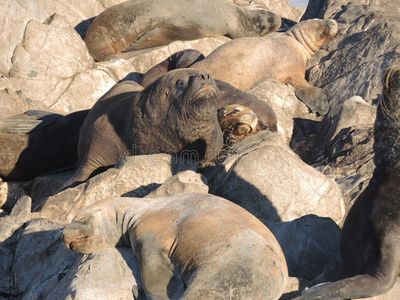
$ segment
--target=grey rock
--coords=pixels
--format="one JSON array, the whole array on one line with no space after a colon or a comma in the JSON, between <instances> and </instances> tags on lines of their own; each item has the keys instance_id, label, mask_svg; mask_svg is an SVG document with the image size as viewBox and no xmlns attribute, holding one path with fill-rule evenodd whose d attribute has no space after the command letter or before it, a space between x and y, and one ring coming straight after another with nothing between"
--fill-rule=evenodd
<instances>
[{"instance_id":1,"label":"grey rock","mask_svg":"<svg viewBox=\"0 0 400 300\"><path fill-rule=\"evenodd\" d=\"M32 183L31 181L25 182L14 182L16 181L2 182L0 178L0 208L3 210L10 212L14 206L20 198L22 196L28 193L29 188Z\"/></svg>"},{"instance_id":2,"label":"grey rock","mask_svg":"<svg viewBox=\"0 0 400 300\"><path fill-rule=\"evenodd\" d=\"M149 193L146 197L151 198L170 196L183 193L208 193L207 179L202 175L191 170L187 170L179 173L169 178L159 187L155 190Z\"/></svg>"},{"instance_id":3,"label":"grey rock","mask_svg":"<svg viewBox=\"0 0 400 300\"><path fill-rule=\"evenodd\" d=\"M26 222L31 221L31 201L30 197L26 196L22 196L18 201L9 215L0 218L0 242L3 242L9 238Z\"/></svg>"},{"instance_id":4,"label":"grey rock","mask_svg":"<svg viewBox=\"0 0 400 300\"><path fill-rule=\"evenodd\" d=\"M141 155L129 157L120 161L117 165L77 186L63 191L53 196L44 199L43 204L39 211L35 213L35 217L39 217L65 221L70 221L79 211L93 203L104 198L120 196L135 197L143 197L161 185L164 181L178 172L179 162L175 162L172 156L165 154L155 154L153 155ZM181 168L193 169L193 166L189 165L181 164Z\"/></svg>"},{"instance_id":5,"label":"grey rock","mask_svg":"<svg viewBox=\"0 0 400 300\"><path fill-rule=\"evenodd\" d=\"M284 142L278 135L267 131L262 131L241 140L221 156L214 167L202 171L206 176L209 182L210 192L230 200L246 209L257 217L269 221L290 221L308 214L315 214L322 217L330 217L336 222L340 222L344 216L344 204L339 187L335 182L303 162Z\"/></svg>"},{"instance_id":6,"label":"grey rock","mask_svg":"<svg viewBox=\"0 0 400 300\"><path fill-rule=\"evenodd\" d=\"M13 254L9 249L4 246L0 244L0 272L2 275L0 279L0 294L10 294L11 272L12 262L13 258Z\"/></svg>"},{"instance_id":7,"label":"grey rock","mask_svg":"<svg viewBox=\"0 0 400 300\"><path fill-rule=\"evenodd\" d=\"M307 215L289 222L264 222L266 226L270 229L277 239L284 252L289 272L289 276L307 279L312 279L321 273L327 265L339 259L340 258L339 249L339 242L341 230L335 222L329 218L323 218L312 215Z\"/></svg>"}]
</instances>

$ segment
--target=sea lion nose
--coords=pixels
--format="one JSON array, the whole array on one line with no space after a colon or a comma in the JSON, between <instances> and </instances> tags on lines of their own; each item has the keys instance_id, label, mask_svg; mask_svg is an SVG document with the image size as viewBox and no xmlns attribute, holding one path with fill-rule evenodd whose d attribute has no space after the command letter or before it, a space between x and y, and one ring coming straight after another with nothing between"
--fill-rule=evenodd
<instances>
[{"instance_id":1,"label":"sea lion nose","mask_svg":"<svg viewBox=\"0 0 400 300\"><path fill-rule=\"evenodd\" d=\"M204 72L200 72L195 76L198 77L203 80L207 81L210 80L211 77L208 73Z\"/></svg>"}]
</instances>

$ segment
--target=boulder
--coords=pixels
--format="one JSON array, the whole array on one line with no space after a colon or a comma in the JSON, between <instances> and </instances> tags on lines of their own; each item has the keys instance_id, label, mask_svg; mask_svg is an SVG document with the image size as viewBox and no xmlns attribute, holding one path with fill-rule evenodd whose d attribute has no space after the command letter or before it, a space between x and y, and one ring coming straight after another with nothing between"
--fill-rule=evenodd
<instances>
[{"instance_id":1,"label":"boulder","mask_svg":"<svg viewBox=\"0 0 400 300\"><path fill-rule=\"evenodd\" d=\"M9 215L0 217L0 243L5 242L9 238L26 222L31 221L31 199L27 196L22 196L18 201Z\"/></svg>"},{"instance_id":2,"label":"boulder","mask_svg":"<svg viewBox=\"0 0 400 300\"><path fill-rule=\"evenodd\" d=\"M256 216L267 221L290 221L308 214L313 214L323 217L330 217L336 222L340 222L344 216L344 205L340 190L334 180L330 179L305 163L287 146L279 135L268 131L261 131L240 141L230 148L217 159L216 165L202 170L209 182L210 192L227 199L243 207Z\"/></svg>"},{"instance_id":3,"label":"boulder","mask_svg":"<svg viewBox=\"0 0 400 300\"><path fill-rule=\"evenodd\" d=\"M161 185L168 178L182 170L189 169L196 169L196 165L183 165L176 163L171 155L165 154L156 154L152 155L141 155L129 157L120 161L115 167L111 168L104 172L75 187L67 189L50 197L46 198L41 201L40 209L34 216L38 217L69 222L79 211L93 203L104 198L120 196L135 197L143 197Z\"/></svg>"},{"instance_id":4,"label":"boulder","mask_svg":"<svg viewBox=\"0 0 400 300\"><path fill-rule=\"evenodd\" d=\"M339 243L341 231L337 224L331 218L323 218L312 215L307 215L300 218L287 222L263 222L271 231L277 239L285 255L286 261L288 266L289 276L307 279L312 279L321 273L327 265L340 259L339 247Z\"/></svg>"},{"instance_id":5,"label":"boulder","mask_svg":"<svg viewBox=\"0 0 400 300\"><path fill-rule=\"evenodd\" d=\"M155 190L149 193L146 197L151 198L163 197L170 196L183 193L208 193L209 188L208 187L206 178L202 175L192 170L186 170L188 171L183 171L169 178L159 187Z\"/></svg>"}]
</instances>

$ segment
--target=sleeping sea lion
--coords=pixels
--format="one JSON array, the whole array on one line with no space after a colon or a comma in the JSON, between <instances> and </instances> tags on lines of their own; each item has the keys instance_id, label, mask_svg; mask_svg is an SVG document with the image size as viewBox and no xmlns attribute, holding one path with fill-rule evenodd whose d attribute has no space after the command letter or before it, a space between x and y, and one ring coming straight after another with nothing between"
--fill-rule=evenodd
<instances>
[{"instance_id":1,"label":"sleeping sea lion","mask_svg":"<svg viewBox=\"0 0 400 300\"><path fill-rule=\"evenodd\" d=\"M207 37L227 36L233 38L248 36L263 36L278 29L281 23L280 17L264 10L250 10L222 0L173 0L169 1L159 0L131 0L111 7L102 12L89 26L84 39L90 53L98 61L105 60L108 55L157 46L166 45L175 40L192 40Z\"/></svg>"},{"instance_id":2,"label":"sleeping sea lion","mask_svg":"<svg viewBox=\"0 0 400 300\"><path fill-rule=\"evenodd\" d=\"M71 179L67 181L62 189L75 185L88 179L93 173L114 165L119 160L129 155L168 153L189 157L200 163L204 163L214 158L219 152L222 147L222 133L218 123L216 103L219 96L219 91L210 75L202 71L187 69L179 69L167 73L140 92L116 92L98 100L90 111L82 126L79 138L77 170Z\"/></svg>"},{"instance_id":3,"label":"sleeping sea lion","mask_svg":"<svg viewBox=\"0 0 400 300\"><path fill-rule=\"evenodd\" d=\"M223 134L224 140L224 145L231 145L256 132L262 129L257 117L254 112L250 109L244 106L236 104L232 104L218 110L218 120Z\"/></svg>"},{"instance_id":4,"label":"sleeping sea lion","mask_svg":"<svg viewBox=\"0 0 400 300\"><path fill-rule=\"evenodd\" d=\"M326 42L337 34L338 30L337 22L333 19L323 20L314 19L298 23L286 32L282 34L275 34L264 37L249 37L232 40L220 46L204 59L190 67L210 73L213 78L224 81L241 90L246 91L260 82L268 78L275 79L283 83L288 83L294 86L296 96L301 100L313 111L323 115L327 113L329 106L326 96L321 88L314 87L305 80L306 64L313 54L323 46Z\"/></svg>"},{"instance_id":5,"label":"sleeping sea lion","mask_svg":"<svg viewBox=\"0 0 400 300\"><path fill-rule=\"evenodd\" d=\"M156 198L111 198L100 201L79 212L70 224L61 232L65 245L76 252L89 253L108 247L130 245L139 261L143 289L146 299L226 300L230 299L253 300L277 300L284 291L288 277L286 261L279 244L271 232L259 220L242 208L222 198L208 194L180 194L175 196Z\"/></svg>"},{"instance_id":6,"label":"sleeping sea lion","mask_svg":"<svg viewBox=\"0 0 400 300\"><path fill-rule=\"evenodd\" d=\"M378 107L374 130L374 147L375 155L374 160L376 167L372 178L368 186L358 198L350 210L343 226L340 245L341 255L341 261L338 269L338 278L345 278L319 288L313 288L296 299L350 299L372 297L386 293L393 287L400 274L400 191L399 187L400 175L400 66L395 66L386 70L383 79L384 83L382 97Z\"/></svg>"},{"instance_id":7,"label":"sleeping sea lion","mask_svg":"<svg viewBox=\"0 0 400 300\"><path fill-rule=\"evenodd\" d=\"M258 118L260 129L267 129L273 132L277 132L277 117L273 109L266 101L262 100L256 96L242 91L225 82L216 79L215 81L220 91L220 96L217 103L217 108L221 109L227 106L235 104L239 104L249 108L254 112L256 112ZM204 59L204 55L196 49L187 49L175 53L160 63L154 66L150 69L142 76L141 85L145 87L156 80L158 78L169 71L180 68L188 68L198 61Z\"/></svg>"}]
</instances>

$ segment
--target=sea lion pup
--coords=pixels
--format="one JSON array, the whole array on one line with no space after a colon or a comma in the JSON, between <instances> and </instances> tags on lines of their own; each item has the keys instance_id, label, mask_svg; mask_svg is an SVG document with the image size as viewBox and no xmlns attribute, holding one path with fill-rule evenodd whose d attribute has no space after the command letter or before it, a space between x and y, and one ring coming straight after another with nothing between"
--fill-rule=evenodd
<instances>
[{"instance_id":1,"label":"sea lion pup","mask_svg":"<svg viewBox=\"0 0 400 300\"><path fill-rule=\"evenodd\" d=\"M258 219L242 208L222 198L208 194L181 194L173 196L149 199L139 198L110 198L99 201L78 213L71 223L64 228L62 235L65 245L76 252L89 253L107 247L130 245L139 261L143 289L146 299L205 299L209 300L234 299L250 300L265 299L278 300L285 288L288 276L285 258L279 244L271 232Z\"/></svg>"},{"instance_id":2,"label":"sea lion pup","mask_svg":"<svg viewBox=\"0 0 400 300\"><path fill-rule=\"evenodd\" d=\"M394 285L400 273L400 191L399 187L400 175L400 66L396 66L386 70L384 74L383 95L378 107L376 121L374 127L374 147L375 155L374 160L376 167L372 178L368 186L356 201L350 210L344 224L341 236L341 263L338 269L340 273L339 277L346 278L319 288L313 288L297 299L350 299L371 297L388 292Z\"/></svg>"},{"instance_id":3,"label":"sea lion pup","mask_svg":"<svg viewBox=\"0 0 400 300\"><path fill-rule=\"evenodd\" d=\"M169 1L159 0L132 0L110 7L95 18L88 28L84 39L90 53L98 61L105 60L108 55L157 46L166 45L176 40L192 40L207 37L227 36L231 38L237 38L247 36L263 36L278 29L281 23L280 17L264 10L250 10L222 0L173 0Z\"/></svg>"},{"instance_id":4,"label":"sea lion pup","mask_svg":"<svg viewBox=\"0 0 400 300\"><path fill-rule=\"evenodd\" d=\"M206 71L215 79L224 81L241 90L246 91L260 82L268 78L275 79L283 83L288 83L295 87L296 96L301 100L313 111L323 115L327 113L329 106L327 98L322 89L311 85L305 80L306 64L313 54L323 46L326 42L337 34L338 30L337 22L333 19L323 20L313 19L300 22L284 33L263 37L251 37L232 40L220 46L204 59L192 65L191 68Z\"/></svg>"},{"instance_id":5,"label":"sea lion pup","mask_svg":"<svg viewBox=\"0 0 400 300\"><path fill-rule=\"evenodd\" d=\"M255 113L250 109L244 106L236 104L232 104L218 110L218 120L223 134L224 140L224 145L231 145L262 129Z\"/></svg>"},{"instance_id":6,"label":"sea lion pup","mask_svg":"<svg viewBox=\"0 0 400 300\"><path fill-rule=\"evenodd\" d=\"M81 129L78 147L78 167L74 175L64 185L62 189L73 186L88 179L93 173L114 165L117 161L129 155L160 153L167 153L190 156L201 163L207 162L216 156L222 147L222 133L218 123L216 103L219 93L214 81L207 73L198 70L180 69L169 72L140 92L114 93L111 97L100 98L90 111Z\"/></svg>"},{"instance_id":7,"label":"sea lion pup","mask_svg":"<svg viewBox=\"0 0 400 300\"><path fill-rule=\"evenodd\" d=\"M85 110L72 113L65 116L51 112L32 110L19 115L12 116L5 119L0 119L0 177L5 181L23 181L32 179L41 174L67 167L73 167L77 159L77 150L79 134L80 129L89 110Z\"/></svg>"},{"instance_id":8,"label":"sea lion pup","mask_svg":"<svg viewBox=\"0 0 400 300\"><path fill-rule=\"evenodd\" d=\"M273 132L277 132L277 117L273 109L267 102L260 99L258 97L242 91L225 82L216 79L215 81L220 91L220 96L217 103L217 108L221 109L229 105L240 104L247 107L252 110L257 112L260 129L267 129ZM179 68L188 68L198 61L204 59L203 54L197 50L193 49L187 49L175 53L160 63L154 66L145 73L142 77L141 85L144 87L151 83L164 74L171 70Z\"/></svg>"}]
</instances>

